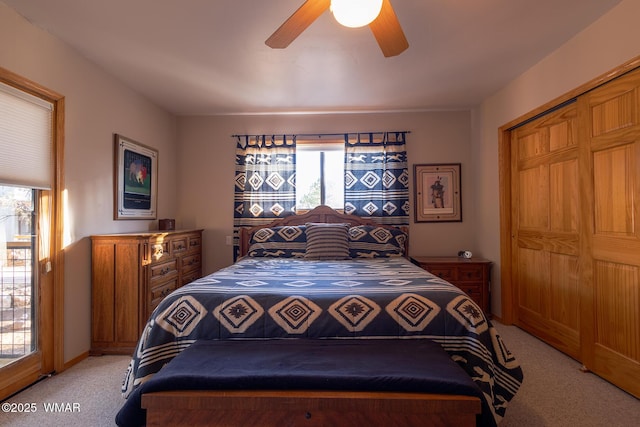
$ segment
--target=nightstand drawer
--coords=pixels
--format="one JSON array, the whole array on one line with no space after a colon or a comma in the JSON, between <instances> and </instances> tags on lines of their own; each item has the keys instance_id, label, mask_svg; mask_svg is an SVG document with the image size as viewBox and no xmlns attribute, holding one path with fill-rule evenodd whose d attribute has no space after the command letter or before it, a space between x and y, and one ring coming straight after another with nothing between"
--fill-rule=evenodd
<instances>
[{"instance_id":1,"label":"nightstand drawer","mask_svg":"<svg viewBox=\"0 0 640 427\"><path fill-rule=\"evenodd\" d=\"M481 295L482 293L482 284L474 284L458 283L460 284L455 285L466 293L471 296L474 295Z\"/></svg>"},{"instance_id":2,"label":"nightstand drawer","mask_svg":"<svg viewBox=\"0 0 640 427\"><path fill-rule=\"evenodd\" d=\"M421 265L422 268L428 271L438 277L448 281L453 281L457 280L457 272L455 268L448 267L444 266Z\"/></svg>"},{"instance_id":3,"label":"nightstand drawer","mask_svg":"<svg viewBox=\"0 0 640 427\"><path fill-rule=\"evenodd\" d=\"M459 266L457 273L457 280L462 281L483 281L483 275L484 269L482 265L471 265L469 266Z\"/></svg>"},{"instance_id":4,"label":"nightstand drawer","mask_svg":"<svg viewBox=\"0 0 640 427\"><path fill-rule=\"evenodd\" d=\"M492 263L487 260L479 258L468 259L456 257L419 257L412 257L412 261L420 267L458 287L473 299L489 318L490 316L490 272Z\"/></svg>"}]
</instances>

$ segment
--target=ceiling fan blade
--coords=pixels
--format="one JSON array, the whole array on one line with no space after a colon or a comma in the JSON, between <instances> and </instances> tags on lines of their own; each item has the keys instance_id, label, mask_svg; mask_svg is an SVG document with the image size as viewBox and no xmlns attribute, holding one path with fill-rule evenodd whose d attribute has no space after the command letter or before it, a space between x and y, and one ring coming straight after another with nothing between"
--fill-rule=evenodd
<instances>
[{"instance_id":1,"label":"ceiling fan blade","mask_svg":"<svg viewBox=\"0 0 640 427\"><path fill-rule=\"evenodd\" d=\"M383 0L381 12L375 20L369 24L369 26L375 37L385 57L389 57L398 55L408 48L409 45L407 40L389 0Z\"/></svg>"},{"instance_id":2,"label":"ceiling fan blade","mask_svg":"<svg viewBox=\"0 0 640 427\"><path fill-rule=\"evenodd\" d=\"M306 0L304 4L299 8L265 41L266 45L272 48L285 48L294 40L322 14L330 7L330 0Z\"/></svg>"}]
</instances>

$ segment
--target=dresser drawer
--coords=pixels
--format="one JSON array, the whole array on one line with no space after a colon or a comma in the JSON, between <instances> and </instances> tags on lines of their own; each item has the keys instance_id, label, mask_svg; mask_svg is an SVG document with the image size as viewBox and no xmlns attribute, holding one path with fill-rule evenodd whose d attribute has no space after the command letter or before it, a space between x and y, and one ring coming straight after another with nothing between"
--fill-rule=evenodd
<instances>
[{"instance_id":1,"label":"dresser drawer","mask_svg":"<svg viewBox=\"0 0 640 427\"><path fill-rule=\"evenodd\" d=\"M150 300L149 315L160 302L165 297L178 288L178 281L177 277L173 279L151 287L150 292Z\"/></svg>"},{"instance_id":2,"label":"dresser drawer","mask_svg":"<svg viewBox=\"0 0 640 427\"><path fill-rule=\"evenodd\" d=\"M170 256L170 247L168 239L163 241L153 241L149 243L150 261L152 263L157 263L169 258Z\"/></svg>"},{"instance_id":3,"label":"dresser drawer","mask_svg":"<svg viewBox=\"0 0 640 427\"><path fill-rule=\"evenodd\" d=\"M188 246L187 241L188 240L186 236L182 236L184 237L177 238L173 238L171 241L171 245L172 255L176 255L187 250Z\"/></svg>"},{"instance_id":4,"label":"dresser drawer","mask_svg":"<svg viewBox=\"0 0 640 427\"><path fill-rule=\"evenodd\" d=\"M183 286L201 277L201 271L199 270L194 270L182 276L181 284L179 285Z\"/></svg>"},{"instance_id":5,"label":"dresser drawer","mask_svg":"<svg viewBox=\"0 0 640 427\"><path fill-rule=\"evenodd\" d=\"M199 252L201 248L201 236L199 235L188 236L188 250L191 251L197 251Z\"/></svg>"},{"instance_id":6,"label":"dresser drawer","mask_svg":"<svg viewBox=\"0 0 640 427\"><path fill-rule=\"evenodd\" d=\"M151 282L155 281L162 280L169 277L174 274L177 275L178 272L177 267L177 259L173 259L165 263L153 264L150 268L150 272Z\"/></svg>"},{"instance_id":7,"label":"dresser drawer","mask_svg":"<svg viewBox=\"0 0 640 427\"><path fill-rule=\"evenodd\" d=\"M200 269L201 263L201 257L200 252L192 255L187 255L182 258L182 269L183 273L192 271L193 270Z\"/></svg>"}]
</instances>

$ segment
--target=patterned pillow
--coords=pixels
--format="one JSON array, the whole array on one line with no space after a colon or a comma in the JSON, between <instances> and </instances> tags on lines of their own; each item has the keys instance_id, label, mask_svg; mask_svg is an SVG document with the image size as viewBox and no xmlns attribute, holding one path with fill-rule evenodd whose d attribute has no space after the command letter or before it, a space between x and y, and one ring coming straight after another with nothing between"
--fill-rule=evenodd
<instances>
[{"instance_id":1,"label":"patterned pillow","mask_svg":"<svg viewBox=\"0 0 640 427\"><path fill-rule=\"evenodd\" d=\"M307 241L305 259L318 260L338 260L349 259L349 249L348 236L349 224L335 223L306 223L306 229Z\"/></svg>"},{"instance_id":2,"label":"patterned pillow","mask_svg":"<svg viewBox=\"0 0 640 427\"><path fill-rule=\"evenodd\" d=\"M305 256L306 240L305 226L277 226L279 227L264 228L257 230L251 237L249 244L248 256L253 257L268 257L301 258Z\"/></svg>"},{"instance_id":3,"label":"patterned pillow","mask_svg":"<svg viewBox=\"0 0 640 427\"><path fill-rule=\"evenodd\" d=\"M402 230L394 228L389 228L363 225L349 228L349 253L352 258L373 258L399 256L404 255L404 249L407 236Z\"/></svg>"}]
</instances>

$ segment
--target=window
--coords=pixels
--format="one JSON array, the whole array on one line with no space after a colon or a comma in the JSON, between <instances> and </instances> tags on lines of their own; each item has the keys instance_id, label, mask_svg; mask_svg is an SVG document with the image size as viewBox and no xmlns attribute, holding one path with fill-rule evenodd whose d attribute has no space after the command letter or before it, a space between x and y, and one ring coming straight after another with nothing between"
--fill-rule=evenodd
<instances>
[{"instance_id":1,"label":"window","mask_svg":"<svg viewBox=\"0 0 640 427\"><path fill-rule=\"evenodd\" d=\"M2 266L0 289L3 333L0 339L0 377L8 379L0 392L0 401L49 372L64 369L64 260L61 246L62 214L60 189L64 188L63 172L64 100L63 96L0 67L0 146L3 154L0 158L0 260Z\"/></svg>"},{"instance_id":2,"label":"window","mask_svg":"<svg viewBox=\"0 0 640 427\"><path fill-rule=\"evenodd\" d=\"M0 309L2 313L2 332L0 336L0 365L13 361L31 353L37 349L37 341L34 328L37 324L37 312L33 302L37 296L36 275L32 274L36 266L35 229L34 224L36 217L35 203L38 190L22 187L0 185Z\"/></svg>"},{"instance_id":3,"label":"window","mask_svg":"<svg viewBox=\"0 0 640 427\"><path fill-rule=\"evenodd\" d=\"M311 209L322 204L327 205L335 209L344 209L344 142L305 143L304 141L298 141L296 147L296 205L298 211Z\"/></svg>"},{"instance_id":4,"label":"window","mask_svg":"<svg viewBox=\"0 0 640 427\"><path fill-rule=\"evenodd\" d=\"M38 301L39 276L32 273L38 271L38 250L49 247L38 243L35 225L38 220L35 205L41 191L50 189L52 173L53 122L52 117L54 107L52 103L8 84L0 82L0 149L3 153L0 163L0 304L3 332L0 336L0 359L12 361L30 355L38 350L37 326L39 321L37 306L33 303Z\"/></svg>"}]
</instances>

